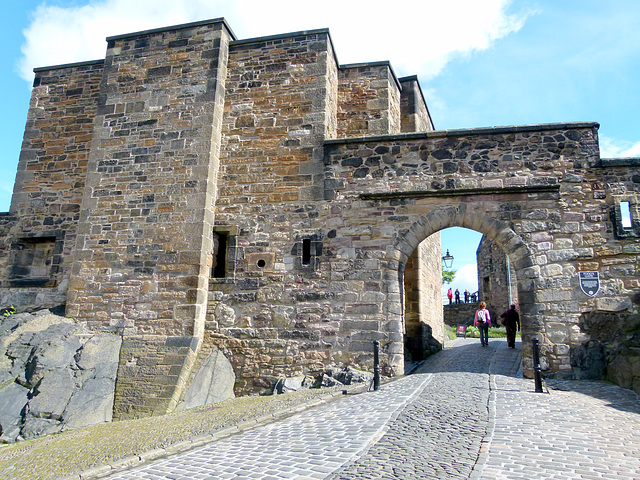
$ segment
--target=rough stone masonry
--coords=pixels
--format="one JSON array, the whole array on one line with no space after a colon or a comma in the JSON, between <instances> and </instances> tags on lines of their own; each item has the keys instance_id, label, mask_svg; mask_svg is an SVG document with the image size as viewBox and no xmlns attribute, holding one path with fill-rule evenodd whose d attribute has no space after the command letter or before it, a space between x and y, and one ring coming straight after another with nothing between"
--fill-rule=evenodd
<instances>
[{"instance_id":1,"label":"rough stone masonry","mask_svg":"<svg viewBox=\"0 0 640 480\"><path fill-rule=\"evenodd\" d=\"M318 372L331 365L371 369L373 340L381 341L384 374L403 374L405 355L420 355L442 343L439 230L457 225L481 232L505 252L514 271L523 325L525 373L532 373L528 340L540 337L545 373L569 376L578 371L606 375L625 364L625 382L640 391L639 333L631 327L640 310L639 159L600 159L597 123L569 123L446 131L435 130L416 77L397 78L388 62L339 65L328 30L315 30L238 41L223 18L106 38L107 50L103 60L37 69L10 211L0 217L1 302L24 311L66 304L66 314L95 332L116 333L122 338L115 391L114 419L160 414L174 409L212 351L222 352L234 367L237 395L270 389L277 378ZM613 350L606 339L592 339L586 330L614 316L620 327ZM604 358L601 369L572 362L572 358ZM599 288L588 295L580 285L583 272ZM571 355L587 346L595 355Z\"/></svg>"}]
</instances>

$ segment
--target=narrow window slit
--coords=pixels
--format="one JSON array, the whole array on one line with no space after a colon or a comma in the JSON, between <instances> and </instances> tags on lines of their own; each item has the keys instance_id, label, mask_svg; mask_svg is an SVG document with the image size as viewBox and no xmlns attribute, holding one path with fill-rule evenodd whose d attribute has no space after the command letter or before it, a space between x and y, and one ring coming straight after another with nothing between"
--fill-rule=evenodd
<instances>
[{"instance_id":1,"label":"narrow window slit","mask_svg":"<svg viewBox=\"0 0 640 480\"><path fill-rule=\"evenodd\" d=\"M311 239L303 239L302 260L302 264L305 265L310 265L311 261Z\"/></svg>"},{"instance_id":2,"label":"narrow window slit","mask_svg":"<svg viewBox=\"0 0 640 480\"><path fill-rule=\"evenodd\" d=\"M622 228L632 228L631 213L630 206L630 202L620 202L621 218Z\"/></svg>"},{"instance_id":3,"label":"narrow window slit","mask_svg":"<svg viewBox=\"0 0 640 480\"><path fill-rule=\"evenodd\" d=\"M214 264L212 270L212 276L215 278L226 278L227 248L227 234L220 232L214 232Z\"/></svg>"}]
</instances>

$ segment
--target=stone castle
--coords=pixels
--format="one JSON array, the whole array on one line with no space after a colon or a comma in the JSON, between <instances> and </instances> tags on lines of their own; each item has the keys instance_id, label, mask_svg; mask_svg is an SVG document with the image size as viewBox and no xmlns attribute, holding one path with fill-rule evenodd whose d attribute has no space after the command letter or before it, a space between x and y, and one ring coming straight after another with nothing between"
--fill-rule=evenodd
<instances>
[{"instance_id":1,"label":"stone castle","mask_svg":"<svg viewBox=\"0 0 640 480\"><path fill-rule=\"evenodd\" d=\"M638 159L600 159L597 123L570 123L444 131L436 131L416 77L397 78L388 62L339 65L328 29L238 40L223 18L107 38L106 59L37 69L10 211L0 217L1 302L22 310L66 305L66 313L92 330L122 336L113 415L116 419L172 412L209 352L219 348L233 365L239 395L269 389L278 377L318 372L329 366L372 367L372 342L379 339L384 374L403 374L405 355L420 356L445 341L440 296L441 256L438 231L459 225L481 232L508 255L523 320L524 373L531 374L528 339L541 338L545 373L570 375L586 371L573 352L594 348L629 371L640 364L631 347L614 352L586 326L615 317L628 326L638 314L640 235ZM581 271L598 276L598 294L586 295L580 286ZM640 386L640 375L625 376L620 382Z\"/></svg>"}]
</instances>

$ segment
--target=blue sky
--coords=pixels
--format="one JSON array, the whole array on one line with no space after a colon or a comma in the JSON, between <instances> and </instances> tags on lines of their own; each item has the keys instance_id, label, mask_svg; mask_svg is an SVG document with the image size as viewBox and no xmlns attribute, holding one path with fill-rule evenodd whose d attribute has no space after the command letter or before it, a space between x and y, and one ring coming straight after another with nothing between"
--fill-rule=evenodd
<instances>
[{"instance_id":1,"label":"blue sky","mask_svg":"<svg viewBox=\"0 0 640 480\"><path fill-rule=\"evenodd\" d=\"M4 0L0 28L2 70L0 88L0 145L0 210L8 212L29 102L34 67L104 58L106 36L224 16L239 39L319 28L329 28L341 64L389 60L398 76L418 75L437 130L447 129L578 121L599 121L602 157L640 156L640 133L638 115L640 108L640 0L447 0L405 1L397 4L376 0L361 1L327 0L303 8L298 1L228 0L47 0ZM479 235L465 235L463 231L443 232L443 248L450 248L457 269L474 264Z\"/></svg>"}]
</instances>

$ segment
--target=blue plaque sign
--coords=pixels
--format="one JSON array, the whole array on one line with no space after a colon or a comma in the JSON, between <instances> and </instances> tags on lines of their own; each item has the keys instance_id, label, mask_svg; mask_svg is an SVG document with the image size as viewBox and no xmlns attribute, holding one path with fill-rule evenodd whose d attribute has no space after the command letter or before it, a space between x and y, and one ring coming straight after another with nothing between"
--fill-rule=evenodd
<instances>
[{"instance_id":1,"label":"blue plaque sign","mask_svg":"<svg viewBox=\"0 0 640 480\"><path fill-rule=\"evenodd\" d=\"M595 271L588 271L584 272L579 272L580 286L583 292L587 295L591 297L595 296L598 292L600 288L599 276L599 272Z\"/></svg>"}]
</instances>

